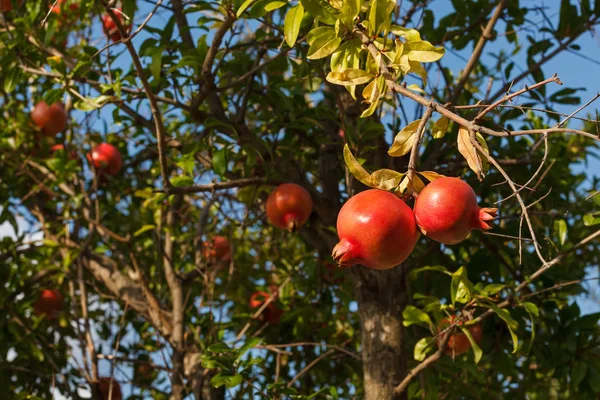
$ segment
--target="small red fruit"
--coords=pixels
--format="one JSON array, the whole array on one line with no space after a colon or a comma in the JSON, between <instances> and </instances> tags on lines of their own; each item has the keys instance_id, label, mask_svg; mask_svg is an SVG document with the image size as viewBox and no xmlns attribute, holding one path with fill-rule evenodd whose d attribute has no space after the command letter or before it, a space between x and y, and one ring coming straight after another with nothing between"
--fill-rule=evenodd
<instances>
[{"instance_id":1,"label":"small red fruit","mask_svg":"<svg viewBox=\"0 0 600 400\"><path fill-rule=\"evenodd\" d=\"M105 14L102 19L103 28L106 35L114 42L120 41L122 37L115 22L109 14ZM118 18L126 32L128 35L131 25L124 23L124 17L121 9L114 9L114 13Z\"/></svg>"},{"instance_id":2,"label":"small red fruit","mask_svg":"<svg viewBox=\"0 0 600 400\"><path fill-rule=\"evenodd\" d=\"M475 192L467 183L457 178L443 177L435 180L426 186L417 197L414 208L414 212L417 223L423 233L430 238L444 244L455 244L463 241L472 229L488 230L492 227L486 222L494 219L497 214L497 208L478 208Z\"/></svg>"},{"instance_id":3,"label":"small red fruit","mask_svg":"<svg viewBox=\"0 0 600 400\"><path fill-rule=\"evenodd\" d=\"M466 335L461 330L460 333L451 334L447 342L445 350L444 349L445 354L455 356L463 354L471 348L471 343ZM483 336L481 327L478 323L468 329L474 341L478 343L481 341ZM441 332L453 323L455 317L452 316L441 321L438 332ZM438 347L442 339L442 335L438 335ZM457 325L464 325L461 320ZM452 328L457 330L459 328Z\"/></svg>"},{"instance_id":4,"label":"small red fruit","mask_svg":"<svg viewBox=\"0 0 600 400\"><path fill-rule=\"evenodd\" d=\"M66 128L67 122L67 115L64 106L61 102L56 102L49 106L43 101L39 101L35 106L31 113L31 117L34 123L43 131L46 136L55 136Z\"/></svg>"},{"instance_id":5,"label":"small red fruit","mask_svg":"<svg viewBox=\"0 0 600 400\"><path fill-rule=\"evenodd\" d=\"M58 151L65 151L65 146L62 144L56 144L50 147L50 151L53 155ZM69 160L76 160L77 158L77 153L74 151L69 151L67 155Z\"/></svg>"},{"instance_id":6,"label":"small red fruit","mask_svg":"<svg viewBox=\"0 0 600 400\"><path fill-rule=\"evenodd\" d=\"M91 152L87 154L87 158L98 171L114 176L121 170L123 164L121 155L118 149L113 145L106 143L101 143L94 148Z\"/></svg>"},{"instance_id":7,"label":"small red fruit","mask_svg":"<svg viewBox=\"0 0 600 400\"><path fill-rule=\"evenodd\" d=\"M266 204L266 211L268 219L271 224L279 228L286 229L293 231L300 228L308 219L312 211L313 204L312 199L308 191L297 184L290 183L280 184L268 197Z\"/></svg>"},{"instance_id":8,"label":"small red fruit","mask_svg":"<svg viewBox=\"0 0 600 400\"><path fill-rule=\"evenodd\" d=\"M108 377L101 377L98 381L98 389L103 400L122 400L122 395L120 385L116 380Z\"/></svg>"},{"instance_id":9,"label":"small red fruit","mask_svg":"<svg viewBox=\"0 0 600 400\"><path fill-rule=\"evenodd\" d=\"M62 15L64 17L61 19L66 20L69 14L73 13L79 10L79 4L73 2L73 0L69 1L70 0L59 0L53 7L53 0L50 5L51 9L51 12L58 16ZM70 3L67 10L67 3Z\"/></svg>"},{"instance_id":10,"label":"small red fruit","mask_svg":"<svg viewBox=\"0 0 600 400\"><path fill-rule=\"evenodd\" d=\"M59 313L64 307L64 299L61 293L57 290L44 289L34 304L34 313L39 316L43 315L49 320L53 320L57 319Z\"/></svg>"},{"instance_id":11,"label":"small red fruit","mask_svg":"<svg viewBox=\"0 0 600 400\"><path fill-rule=\"evenodd\" d=\"M362 192L349 199L341 209L337 219L337 230L340 241L333 250L332 256L340 266L350 266L356 264L360 264L369 268L381 270L392 268L401 263L411 254L418 240L419 235L412 210L398 197L390 192L377 189L370 189Z\"/></svg>"},{"instance_id":12,"label":"small red fruit","mask_svg":"<svg viewBox=\"0 0 600 400\"><path fill-rule=\"evenodd\" d=\"M223 236L214 236L210 242L204 242L204 255L205 259L213 261L231 261L231 246L228 239Z\"/></svg>"},{"instance_id":13,"label":"small red fruit","mask_svg":"<svg viewBox=\"0 0 600 400\"><path fill-rule=\"evenodd\" d=\"M274 298L269 304L263 311L259 318L262 318L270 324L277 324L283 314L283 310L280 309L276 304ZM270 296L267 292L261 291L257 291L252 294L249 302L250 308L260 308L266 301Z\"/></svg>"}]
</instances>

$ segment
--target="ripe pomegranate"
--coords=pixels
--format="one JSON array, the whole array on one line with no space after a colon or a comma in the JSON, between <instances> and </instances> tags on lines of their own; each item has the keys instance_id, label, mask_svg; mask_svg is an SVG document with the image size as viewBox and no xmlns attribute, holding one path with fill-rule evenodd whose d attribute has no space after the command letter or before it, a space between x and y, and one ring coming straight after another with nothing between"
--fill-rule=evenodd
<instances>
[{"instance_id":1,"label":"ripe pomegranate","mask_svg":"<svg viewBox=\"0 0 600 400\"><path fill-rule=\"evenodd\" d=\"M280 309L275 302L275 300L272 300L259 317L259 319L266 321L270 324L277 324L283 314L283 310ZM270 297L269 293L262 291L257 291L252 294L249 302L250 308L260 308L266 301Z\"/></svg>"},{"instance_id":2,"label":"ripe pomegranate","mask_svg":"<svg viewBox=\"0 0 600 400\"><path fill-rule=\"evenodd\" d=\"M101 377L98 381L98 390L103 400L122 400L122 395L120 385L116 380L108 377Z\"/></svg>"},{"instance_id":3,"label":"ripe pomegranate","mask_svg":"<svg viewBox=\"0 0 600 400\"><path fill-rule=\"evenodd\" d=\"M467 336L457 328L453 328L459 331L459 333L453 334L449 337L445 350L444 349L445 354L455 356L463 354L471 348L471 344ZM482 327L478 324L468 328L474 342L479 343L482 339ZM437 332L441 332L453 323L456 317L452 316L441 321L440 325ZM442 335L438 335L438 347L442 339ZM457 325L463 325L462 320Z\"/></svg>"},{"instance_id":4,"label":"ripe pomegranate","mask_svg":"<svg viewBox=\"0 0 600 400\"><path fill-rule=\"evenodd\" d=\"M308 191L297 184L290 183L280 184L268 197L266 204L266 211L268 219L271 224L279 228L286 229L293 231L300 228L308 219L312 211L313 204L312 199Z\"/></svg>"},{"instance_id":5,"label":"ripe pomegranate","mask_svg":"<svg viewBox=\"0 0 600 400\"><path fill-rule=\"evenodd\" d=\"M223 236L214 236L210 242L204 242L204 255L205 259L212 261L231 261L231 246L228 239Z\"/></svg>"},{"instance_id":6,"label":"ripe pomegranate","mask_svg":"<svg viewBox=\"0 0 600 400\"><path fill-rule=\"evenodd\" d=\"M467 183L457 178L444 177L435 180L427 185L417 197L414 208L414 212L417 223L423 233L433 240L446 244L454 244L462 242L472 229L488 230L492 227L486 222L494 219L497 214L497 208L478 208L475 192Z\"/></svg>"},{"instance_id":7,"label":"ripe pomegranate","mask_svg":"<svg viewBox=\"0 0 600 400\"><path fill-rule=\"evenodd\" d=\"M371 189L360 193L348 200L341 209L337 219L337 229L340 242L334 247L332 255L340 266L350 266L356 264L360 264L369 268L381 270L392 268L405 260L412 252L418 240L419 235L412 210L398 197L390 192L377 189Z\"/></svg>"},{"instance_id":8,"label":"ripe pomegranate","mask_svg":"<svg viewBox=\"0 0 600 400\"><path fill-rule=\"evenodd\" d=\"M103 173L114 176L121 170L123 164L121 155L118 149L113 145L106 143L101 143L94 148L91 152L87 154L87 158L93 165L96 169Z\"/></svg>"},{"instance_id":9,"label":"ripe pomegranate","mask_svg":"<svg viewBox=\"0 0 600 400\"><path fill-rule=\"evenodd\" d=\"M62 295L58 290L44 289L41 293L39 297L36 301L33 306L35 315L43 315L49 320L53 320L57 319L59 313L64 307L64 299Z\"/></svg>"},{"instance_id":10,"label":"ripe pomegranate","mask_svg":"<svg viewBox=\"0 0 600 400\"><path fill-rule=\"evenodd\" d=\"M34 123L43 131L46 136L55 136L66 128L67 122L67 115L64 106L61 102L56 102L49 106L43 101L39 101L35 106L31 113L31 117Z\"/></svg>"},{"instance_id":11,"label":"ripe pomegranate","mask_svg":"<svg viewBox=\"0 0 600 400\"><path fill-rule=\"evenodd\" d=\"M109 14L105 14L102 19L103 28L106 35L114 42L120 41L122 37L115 22ZM124 22L124 17L120 8L113 11L118 18L126 32L128 35L131 25Z\"/></svg>"}]
</instances>

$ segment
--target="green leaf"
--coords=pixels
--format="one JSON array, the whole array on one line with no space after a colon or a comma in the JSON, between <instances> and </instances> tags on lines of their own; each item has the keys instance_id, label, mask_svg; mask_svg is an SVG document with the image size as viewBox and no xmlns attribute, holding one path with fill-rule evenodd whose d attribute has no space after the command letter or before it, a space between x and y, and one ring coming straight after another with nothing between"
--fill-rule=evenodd
<instances>
[{"instance_id":1,"label":"green leaf","mask_svg":"<svg viewBox=\"0 0 600 400\"><path fill-rule=\"evenodd\" d=\"M269 12L275 10L284 6L288 3L287 2L279 1L271 1L266 5L264 9Z\"/></svg>"},{"instance_id":2,"label":"green leaf","mask_svg":"<svg viewBox=\"0 0 600 400\"><path fill-rule=\"evenodd\" d=\"M391 147L388 151L388 154L393 157L400 157L405 155L411 151L414 142L416 138L416 131L422 119L419 119L410 123L397 134Z\"/></svg>"},{"instance_id":3,"label":"green leaf","mask_svg":"<svg viewBox=\"0 0 600 400\"><path fill-rule=\"evenodd\" d=\"M225 343L221 342L218 342L208 347L207 351L213 353L225 353L234 351L234 349L233 349Z\"/></svg>"},{"instance_id":4,"label":"green leaf","mask_svg":"<svg viewBox=\"0 0 600 400\"><path fill-rule=\"evenodd\" d=\"M79 61L76 65L71 74L75 77L81 77L87 74L92 66L92 62L88 61Z\"/></svg>"},{"instance_id":5,"label":"green leaf","mask_svg":"<svg viewBox=\"0 0 600 400\"><path fill-rule=\"evenodd\" d=\"M155 229L157 227L154 225L144 225L144 226L136 231L133 235L135 237L139 236L144 233L151 230Z\"/></svg>"},{"instance_id":6,"label":"green leaf","mask_svg":"<svg viewBox=\"0 0 600 400\"><path fill-rule=\"evenodd\" d=\"M237 356L236 360L238 360L242 357L243 357L246 352L260 344L262 340L260 338L252 337L246 341L243 346L240 347L238 356Z\"/></svg>"},{"instance_id":7,"label":"green leaf","mask_svg":"<svg viewBox=\"0 0 600 400\"><path fill-rule=\"evenodd\" d=\"M74 103L74 108L83 111L90 111L95 110L101 107L108 102L114 98L110 96L102 95L95 98L88 97L84 100L80 100Z\"/></svg>"},{"instance_id":8,"label":"green leaf","mask_svg":"<svg viewBox=\"0 0 600 400\"><path fill-rule=\"evenodd\" d=\"M473 286L471 282L467 279L467 272L465 267L460 267L457 271L452 274L451 291L451 297L453 306L457 302L464 304L470 301Z\"/></svg>"},{"instance_id":9,"label":"green leaf","mask_svg":"<svg viewBox=\"0 0 600 400\"><path fill-rule=\"evenodd\" d=\"M423 361L427 355L433 347L435 339L430 337L426 337L428 338L423 338L419 340L416 344L414 348L414 359L417 361Z\"/></svg>"},{"instance_id":10,"label":"green leaf","mask_svg":"<svg viewBox=\"0 0 600 400\"><path fill-rule=\"evenodd\" d=\"M242 14L255 0L247 0L245 1L244 1L236 13L236 17L239 18Z\"/></svg>"},{"instance_id":11,"label":"green leaf","mask_svg":"<svg viewBox=\"0 0 600 400\"><path fill-rule=\"evenodd\" d=\"M539 317L539 310L537 306L533 303L529 302L525 302L522 304L528 313L530 317L531 327L531 335L530 342L528 348L527 353L529 353L534 342L535 338L535 317Z\"/></svg>"},{"instance_id":12,"label":"green leaf","mask_svg":"<svg viewBox=\"0 0 600 400\"><path fill-rule=\"evenodd\" d=\"M319 30L318 32L311 36L309 43L310 43L309 49L307 54L307 58L312 60L324 58L333 53L339 46L342 40L342 37L337 37L334 28L328 27L328 29L317 28L310 32Z\"/></svg>"},{"instance_id":13,"label":"green leaf","mask_svg":"<svg viewBox=\"0 0 600 400\"><path fill-rule=\"evenodd\" d=\"M148 51L152 61L149 66L150 71L155 81L160 81L162 68L162 59L164 50L164 46L160 45L152 48Z\"/></svg>"},{"instance_id":14,"label":"green leaf","mask_svg":"<svg viewBox=\"0 0 600 400\"><path fill-rule=\"evenodd\" d=\"M238 374L239 375L226 375L221 373L214 376L210 381L213 387L217 388L222 386L226 386L228 388L232 388L241 384L243 380L243 376Z\"/></svg>"},{"instance_id":15,"label":"green leaf","mask_svg":"<svg viewBox=\"0 0 600 400\"><path fill-rule=\"evenodd\" d=\"M415 269L410 272L410 280L414 280L419 273L426 271L432 271L441 272L446 274L452 277L452 273L442 266L426 266L419 268Z\"/></svg>"},{"instance_id":16,"label":"green leaf","mask_svg":"<svg viewBox=\"0 0 600 400\"><path fill-rule=\"evenodd\" d=\"M300 30L301 24L304 14L304 9L301 3L300 3L294 7L290 8L286 15L284 25L284 34L286 42L289 47L293 47L295 44Z\"/></svg>"},{"instance_id":17,"label":"green leaf","mask_svg":"<svg viewBox=\"0 0 600 400\"><path fill-rule=\"evenodd\" d=\"M224 147L214 152L213 151L212 162L213 169L216 174L220 176L224 176L227 170L227 156L226 158L227 149L228 148Z\"/></svg>"},{"instance_id":18,"label":"green leaf","mask_svg":"<svg viewBox=\"0 0 600 400\"><path fill-rule=\"evenodd\" d=\"M457 325L460 329L467 337L471 345L471 349L473 350L475 364L478 364L482 357L482 350L473 338L470 331L468 327L460 326L462 325Z\"/></svg>"},{"instance_id":19,"label":"green leaf","mask_svg":"<svg viewBox=\"0 0 600 400\"><path fill-rule=\"evenodd\" d=\"M571 384L573 389L576 389L586 376L588 369L588 365L586 362L577 360L573 364L570 375L571 379Z\"/></svg>"},{"instance_id":20,"label":"green leaf","mask_svg":"<svg viewBox=\"0 0 600 400\"><path fill-rule=\"evenodd\" d=\"M354 20L358 15L360 11L361 4L361 0L345 0L342 5L341 12L341 17L342 23L346 26L348 30L353 30Z\"/></svg>"},{"instance_id":21,"label":"green leaf","mask_svg":"<svg viewBox=\"0 0 600 400\"><path fill-rule=\"evenodd\" d=\"M588 368L588 377L587 381L592 389L594 393L600 393L600 371L593 366L594 365L589 365Z\"/></svg>"},{"instance_id":22,"label":"green leaf","mask_svg":"<svg viewBox=\"0 0 600 400\"><path fill-rule=\"evenodd\" d=\"M332 71L328 74L326 78L329 82L334 84L347 86L358 85L366 83L372 80L374 77L373 75L365 71L358 69L349 68L343 71Z\"/></svg>"},{"instance_id":23,"label":"green leaf","mask_svg":"<svg viewBox=\"0 0 600 400\"><path fill-rule=\"evenodd\" d=\"M331 400L338 400L339 398L338 392L336 387L331 386L329 390L330 396L331 396Z\"/></svg>"},{"instance_id":24,"label":"green leaf","mask_svg":"<svg viewBox=\"0 0 600 400\"><path fill-rule=\"evenodd\" d=\"M370 174L363 168L353 156L348 144L345 144L343 152L344 160L351 174L359 181L367 186L371 186Z\"/></svg>"},{"instance_id":25,"label":"green leaf","mask_svg":"<svg viewBox=\"0 0 600 400\"><path fill-rule=\"evenodd\" d=\"M440 139L444 137L448 129L448 128L450 121L447 117L443 116L437 120L434 125L432 131L432 135L434 139Z\"/></svg>"},{"instance_id":26,"label":"green leaf","mask_svg":"<svg viewBox=\"0 0 600 400\"><path fill-rule=\"evenodd\" d=\"M479 304L483 307L488 308L492 310L502 319L503 319L509 329L510 334L513 342L513 349L512 353L516 353L519 347L518 338L515 332L518 328L518 324L512 317L510 313L506 309L502 309L492 303L483 302Z\"/></svg>"},{"instance_id":27,"label":"green leaf","mask_svg":"<svg viewBox=\"0 0 600 400\"><path fill-rule=\"evenodd\" d=\"M331 25L335 24L336 21L339 14L339 11L332 7L327 1L323 0L299 0L307 12L315 17L318 17L320 21L326 24Z\"/></svg>"},{"instance_id":28,"label":"green leaf","mask_svg":"<svg viewBox=\"0 0 600 400\"><path fill-rule=\"evenodd\" d=\"M402 314L403 318L403 326L407 327L413 324L417 324L425 327L429 327L433 325L433 324L428 314L417 308L411 305L407 305Z\"/></svg>"},{"instance_id":29,"label":"green leaf","mask_svg":"<svg viewBox=\"0 0 600 400\"><path fill-rule=\"evenodd\" d=\"M588 214L585 214L583 218L583 222L585 226L593 226L599 224L600 224L600 216L596 213L592 213Z\"/></svg>"},{"instance_id":30,"label":"green leaf","mask_svg":"<svg viewBox=\"0 0 600 400\"><path fill-rule=\"evenodd\" d=\"M3 85L5 93L11 93L19 82L21 74L21 70L18 68L13 66L9 73L5 75L4 80L4 85Z\"/></svg>"},{"instance_id":31,"label":"green leaf","mask_svg":"<svg viewBox=\"0 0 600 400\"><path fill-rule=\"evenodd\" d=\"M494 283L493 284L489 284L484 287L481 291L481 295L485 296L489 296L494 295L498 293L506 287L506 284Z\"/></svg>"},{"instance_id":32,"label":"green leaf","mask_svg":"<svg viewBox=\"0 0 600 400\"><path fill-rule=\"evenodd\" d=\"M370 35L374 37L378 35L381 31L385 31L390 22L391 15L387 13L388 1L386 0L371 0L368 20L369 22L369 31Z\"/></svg>"},{"instance_id":33,"label":"green leaf","mask_svg":"<svg viewBox=\"0 0 600 400\"><path fill-rule=\"evenodd\" d=\"M407 55L410 61L425 62L433 62L437 61L443 57L445 50L443 47L437 47L433 46L430 42L426 41L416 41L410 42L411 41L404 43L404 54Z\"/></svg>"},{"instance_id":34,"label":"green leaf","mask_svg":"<svg viewBox=\"0 0 600 400\"><path fill-rule=\"evenodd\" d=\"M194 182L192 178L188 176L184 175L181 175L171 178L171 184L175 187L181 187L193 185Z\"/></svg>"},{"instance_id":35,"label":"green leaf","mask_svg":"<svg viewBox=\"0 0 600 400\"><path fill-rule=\"evenodd\" d=\"M560 245L564 245L567 235L567 224L565 220L561 219L559 220L554 221L554 230L559 240Z\"/></svg>"},{"instance_id":36,"label":"green leaf","mask_svg":"<svg viewBox=\"0 0 600 400\"><path fill-rule=\"evenodd\" d=\"M45 92L43 98L45 103L49 105L53 104L59 101L61 101L64 93L64 89L60 88L56 88L58 89L51 89Z\"/></svg>"}]
</instances>

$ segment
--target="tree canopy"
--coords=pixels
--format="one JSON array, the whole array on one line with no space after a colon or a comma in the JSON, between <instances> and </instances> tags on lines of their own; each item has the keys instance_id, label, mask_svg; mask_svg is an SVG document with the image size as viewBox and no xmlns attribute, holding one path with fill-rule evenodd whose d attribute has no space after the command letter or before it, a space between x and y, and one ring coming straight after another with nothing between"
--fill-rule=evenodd
<instances>
[{"instance_id":1,"label":"tree canopy","mask_svg":"<svg viewBox=\"0 0 600 400\"><path fill-rule=\"evenodd\" d=\"M600 313L582 311L576 301L598 282L600 223L599 132L595 76L586 76L587 88L576 87L551 70L552 63L596 63L592 46L580 44L600 25L600 0L562 0L550 6L542 1L494 0L220 0L50 0L36 1L0 0L0 226L0 391L18 399L80 398L119 399L454 399L458 398L591 399L600 397ZM394 268L376 269L358 265L337 267L338 215L345 202L367 189L385 190L411 207L432 181L455 176L472 186L491 230L474 230L456 244L440 244L424 227L410 256ZM376 202L377 224L387 225L398 216ZM454 192L441 196L441 204L456 206L462 199ZM358 240L374 235L370 228L355 233Z\"/></svg>"}]
</instances>

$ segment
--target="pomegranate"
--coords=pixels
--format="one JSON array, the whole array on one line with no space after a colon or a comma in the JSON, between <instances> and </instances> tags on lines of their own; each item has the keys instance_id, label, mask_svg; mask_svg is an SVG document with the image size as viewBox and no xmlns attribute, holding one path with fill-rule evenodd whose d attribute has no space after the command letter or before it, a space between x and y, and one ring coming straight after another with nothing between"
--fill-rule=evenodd
<instances>
[{"instance_id":1,"label":"pomegranate","mask_svg":"<svg viewBox=\"0 0 600 400\"><path fill-rule=\"evenodd\" d=\"M3 12L7 12L12 10L13 9L11 1L13 0L0 0L0 11Z\"/></svg>"},{"instance_id":2,"label":"pomegranate","mask_svg":"<svg viewBox=\"0 0 600 400\"><path fill-rule=\"evenodd\" d=\"M308 219L312 211L312 199L308 191L297 184L290 183L280 184L268 197L266 204L266 211L268 219L271 224L279 228L286 229L293 231L300 228Z\"/></svg>"},{"instance_id":3,"label":"pomegranate","mask_svg":"<svg viewBox=\"0 0 600 400\"><path fill-rule=\"evenodd\" d=\"M106 35L108 37L114 42L120 41L122 37L115 22L109 14L105 14L102 19L103 28ZM124 17L120 8L113 11L118 18L126 32L128 35L131 25L124 23Z\"/></svg>"},{"instance_id":4,"label":"pomegranate","mask_svg":"<svg viewBox=\"0 0 600 400\"><path fill-rule=\"evenodd\" d=\"M361 264L369 268L381 270L392 268L405 260L412 252L418 240L419 235L412 210L398 197L390 192L377 189L371 189L360 193L348 200L341 209L337 219L337 229L340 242L334 247L332 255L340 266L350 266L356 264Z\"/></svg>"},{"instance_id":5,"label":"pomegranate","mask_svg":"<svg viewBox=\"0 0 600 400\"><path fill-rule=\"evenodd\" d=\"M72 0L71 1L67 0L59 0L53 7L53 0L50 5L52 13L58 16L62 16L63 21L67 20L69 16L79 10L79 5ZM67 3L71 3L67 6Z\"/></svg>"},{"instance_id":6,"label":"pomegranate","mask_svg":"<svg viewBox=\"0 0 600 400\"><path fill-rule=\"evenodd\" d=\"M101 143L94 148L91 152L87 154L87 158L98 171L114 176L121 170L123 164L121 155L118 149L113 145L106 143Z\"/></svg>"},{"instance_id":7,"label":"pomegranate","mask_svg":"<svg viewBox=\"0 0 600 400\"><path fill-rule=\"evenodd\" d=\"M497 216L497 208L478 208L475 192L467 183L457 178L443 177L435 180L426 186L417 197L414 208L414 212L417 223L422 232L431 239L446 244L455 244L463 241L472 229L488 230L492 227L486 222L492 220Z\"/></svg>"},{"instance_id":8,"label":"pomegranate","mask_svg":"<svg viewBox=\"0 0 600 400\"><path fill-rule=\"evenodd\" d=\"M452 334L449 338L444 351L446 354L455 356L463 354L471 348L471 343L466 335L461 331L458 332L460 333ZM483 336L481 326L478 324L468 328L474 341L477 343L481 342ZM441 321L438 332L441 332L453 323L456 317L452 316ZM442 335L438 335L438 347L442 339ZM463 325L462 320L457 325ZM453 329L459 330L457 327Z\"/></svg>"},{"instance_id":9,"label":"pomegranate","mask_svg":"<svg viewBox=\"0 0 600 400\"><path fill-rule=\"evenodd\" d=\"M34 304L34 313L39 316L43 315L49 320L53 320L57 319L59 313L64 307L64 299L61 293L57 290L44 289L41 293L39 297Z\"/></svg>"},{"instance_id":10,"label":"pomegranate","mask_svg":"<svg viewBox=\"0 0 600 400\"><path fill-rule=\"evenodd\" d=\"M283 314L283 310L280 309L275 302L275 300L272 300L259 317L259 319L266 321L270 324L277 324ZM269 293L262 291L257 291L252 294L249 302L250 308L260 308L266 301L270 297Z\"/></svg>"},{"instance_id":11,"label":"pomegranate","mask_svg":"<svg viewBox=\"0 0 600 400\"><path fill-rule=\"evenodd\" d=\"M63 151L61 152L66 152L65 147L63 144L56 144L50 147L50 152L54 155L52 156L56 156L56 152ZM70 152L66 153L69 160L76 160L77 158L77 153L74 151L68 151Z\"/></svg>"},{"instance_id":12,"label":"pomegranate","mask_svg":"<svg viewBox=\"0 0 600 400\"><path fill-rule=\"evenodd\" d=\"M120 385L116 380L108 377L101 377L98 381L98 391L101 396L102 400L122 400L122 395Z\"/></svg>"},{"instance_id":13,"label":"pomegranate","mask_svg":"<svg viewBox=\"0 0 600 400\"><path fill-rule=\"evenodd\" d=\"M46 136L55 136L66 128L67 122L67 115L64 106L61 102L56 102L49 106L43 101L39 101L35 106L31 113L31 117L34 123L43 131Z\"/></svg>"},{"instance_id":14,"label":"pomegranate","mask_svg":"<svg viewBox=\"0 0 600 400\"><path fill-rule=\"evenodd\" d=\"M205 259L212 261L231 261L231 246L228 239L223 236L214 236L210 242L204 242L204 255Z\"/></svg>"}]
</instances>

